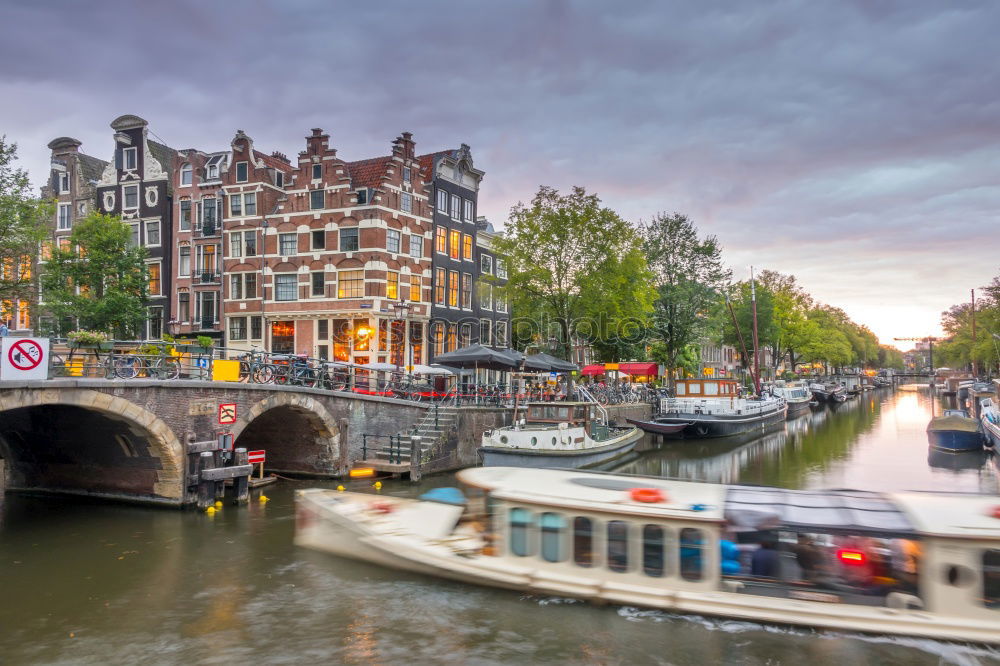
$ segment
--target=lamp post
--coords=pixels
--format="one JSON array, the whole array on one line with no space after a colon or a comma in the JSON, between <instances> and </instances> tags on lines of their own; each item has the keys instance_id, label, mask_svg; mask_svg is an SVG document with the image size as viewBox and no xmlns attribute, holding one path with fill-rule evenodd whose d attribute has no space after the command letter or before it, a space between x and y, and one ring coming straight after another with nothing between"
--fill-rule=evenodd
<instances>
[{"instance_id":1,"label":"lamp post","mask_svg":"<svg viewBox=\"0 0 1000 666\"><path fill-rule=\"evenodd\" d=\"M269 351L265 310L265 301L266 297L265 284L266 279L265 275L266 267L266 236L269 223L265 217L262 222L260 250L261 254L261 275L260 284L261 304L260 308L261 314L261 331L262 345L265 352Z\"/></svg>"},{"instance_id":2,"label":"lamp post","mask_svg":"<svg viewBox=\"0 0 1000 666\"><path fill-rule=\"evenodd\" d=\"M401 298L393 304L396 318L394 322L399 320L402 324L402 339L397 343L399 344L398 353L394 353L397 375L401 369L407 341L406 328L406 319L411 306ZM411 348L411 364L412 366L412 346Z\"/></svg>"}]
</instances>

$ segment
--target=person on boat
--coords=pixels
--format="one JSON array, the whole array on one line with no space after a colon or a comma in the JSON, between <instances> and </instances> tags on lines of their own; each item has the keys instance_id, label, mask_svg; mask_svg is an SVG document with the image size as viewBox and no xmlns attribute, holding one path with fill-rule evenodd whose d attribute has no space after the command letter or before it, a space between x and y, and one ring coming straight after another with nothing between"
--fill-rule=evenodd
<instances>
[{"instance_id":1,"label":"person on boat","mask_svg":"<svg viewBox=\"0 0 1000 666\"><path fill-rule=\"evenodd\" d=\"M797 539L797 544L793 548L796 562L801 570L803 580L815 583L828 575L823 564L823 556L811 537L807 534L799 533Z\"/></svg>"},{"instance_id":2,"label":"person on boat","mask_svg":"<svg viewBox=\"0 0 1000 666\"><path fill-rule=\"evenodd\" d=\"M753 553L751 561L751 576L774 578L778 577L780 562L780 555L776 548L776 544L773 539L769 538L761 542L761 547Z\"/></svg>"}]
</instances>

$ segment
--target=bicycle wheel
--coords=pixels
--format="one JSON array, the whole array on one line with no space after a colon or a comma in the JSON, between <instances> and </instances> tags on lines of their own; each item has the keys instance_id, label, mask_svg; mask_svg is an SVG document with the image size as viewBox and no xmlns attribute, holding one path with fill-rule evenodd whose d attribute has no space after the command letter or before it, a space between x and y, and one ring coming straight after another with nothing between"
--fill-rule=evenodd
<instances>
[{"instance_id":1,"label":"bicycle wheel","mask_svg":"<svg viewBox=\"0 0 1000 666\"><path fill-rule=\"evenodd\" d=\"M111 363L115 376L122 379L131 379L136 377L139 373L142 367L142 362L139 357L128 355L116 356L111 359Z\"/></svg>"},{"instance_id":2,"label":"bicycle wheel","mask_svg":"<svg viewBox=\"0 0 1000 666\"><path fill-rule=\"evenodd\" d=\"M254 380L256 383L267 384L275 383L276 375L275 369L273 366L264 364L265 365L258 365L254 370Z\"/></svg>"},{"instance_id":3,"label":"bicycle wheel","mask_svg":"<svg viewBox=\"0 0 1000 666\"><path fill-rule=\"evenodd\" d=\"M169 380L178 378L180 374L180 362L175 358L161 358L156 362L155 369L159 378Z\"/></svg>"}]
</instances>

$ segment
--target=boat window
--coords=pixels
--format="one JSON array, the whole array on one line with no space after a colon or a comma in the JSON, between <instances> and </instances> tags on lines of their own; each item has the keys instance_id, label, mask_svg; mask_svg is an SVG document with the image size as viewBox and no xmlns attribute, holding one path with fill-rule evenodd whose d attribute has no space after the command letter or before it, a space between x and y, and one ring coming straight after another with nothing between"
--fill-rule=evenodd
<instances>
[{"instance_id":1,"label":"boat window","mask_svg":"<svg viewBox=\"0 0 1000 666\"><path fill-rule=\"evenodd\" d=\"M547 512L541 514L540 518L541 536L541 542L540 549L542 558L549 562L558 562L563 559L563 555L561 547L563 528L565 527L565 519L560 515L555 513Z\"/></svg>"},{"instance_id":2,"label":"boat window","mask_svg":"<svg viewBox=\"0 0 1000 666\"><path fill-rule=\"evenodd\" d=\"M996 609L1000 609L1000 550L994 549L983 552L983 598L984 604L987 608Z\"/></svg>"},{"instance_id":3,"label":"boat window","mask_svg":"<svg viewBox=\"0 0 1000 666\"><path fill-rule=\"evenodd\" d=\"M593 534L593 525L591 519L584 517L575 517L573 523L573 555L575 564L582 567L590 567L594 565Z\"/></svg>"},{"instance_id":4,"label":"boat window","mask_svg":"<svg viewBox=\"0 0 1000 666\"><path fill-rule=\"evenodd\" d=\"M530 553L529 547L530 529L533 525L533 516L531 512L522 508L514 508L510 510L509 518L510 522L510 549L513 554L519 556L528 556Z\"/></svg>"},{"instance_id":5,"label":"boat window","mask_svg":"<svg viewBox=\"0 0 1000 666\"><path fill-rule=\"evenodd\" d=\"M705 389L704 393L707 395L718 395L719 391L718 383L713 382L705 382Z\"/></svg>"},{"instance_id":6,"label":"boat window","mask_svg":"<svg viewBox=\"0 0 1000 666\"><path fill-rule=\"evenodd\" d=\"M607 523L607 565L610 570L616 572L625 572L628 568L628 524L624 521L613 520Z\"/></svg>"},{"instance_id":7,"label":"boat window","mask_svg":"<svg viewBox=\"0 0 1000 666\"><path fill-rule=\"evenodd\" d=\"M666 539L664 528L657 525L645 525L642 532L643 550L643 571L647 576L656 577L662 577L665 573L669 573L666 569L665 551Z\"/></svg>"},{"instance_id":8,"label":"boat window","mask_svg":"<svg viewBox=\"0 0 1000 666\"><path fill-rule=\"evenodd\" d=\"M680 532L680 574L683 579L691 581L697 581L702 580L704 538L702 530L695 528L682 528Z\"/></svg>"},{"instance_id":9,"label":"boat window","mask_svg":"<svg viewBox=\"0 0 1000 666\"><path fill-rule=\"evenodd\" d=\"M681 396L686 394L686 384L682 383L677 383L676 388L676 395Z\"/></svg>"},{"instance_id":10,"label":"boat window","mask_svg":"<svg viewBox=\"0 0 1000 666\"><path fill-rule=\"evenodd\" d=\"M702 389L701 388L701 382L693 382L688 385L690 394L700 394Z\"/></svg>"}]
</instances>

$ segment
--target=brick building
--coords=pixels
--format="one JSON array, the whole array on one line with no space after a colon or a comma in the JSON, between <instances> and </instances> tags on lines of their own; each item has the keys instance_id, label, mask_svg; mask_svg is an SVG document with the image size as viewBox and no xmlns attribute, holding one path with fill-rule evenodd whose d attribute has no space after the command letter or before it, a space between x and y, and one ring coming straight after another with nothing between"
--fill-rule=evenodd
<instances>
[{"instance_id":1,"label":"brick building","mask_svg":"<svg viewBox=\"0 0 1000 666\"><path fill-rule=\"evenodd\" d=\"M50 242L55 247L68 245L75 221L92 212L97 200L97 184L108 163L102 160L80 152L81 141L68 137L59 137L48 143L51 157L49 178L46 185L42 187L42 197L54 201L55 207L52 221ZM74 322L43 322L39 328L46 333L64 335L75 327ZM13 310L16 327L26 331L31 328L27 310L27 303L23 303L19 308Z\"/></svg>"},{"instance_id":2,"label":"brick building","mask_svg":"<svg viewBox=\"0 0 1000 666\"><path fill-rule=\"evenodd\" d=\"M273 352L296 353L354 363L392 362L404 365L425 362L423 341L430 312L430 250L431 228L424 176L414 152L412 136L405 132L393 142L391 155L349 163L339 158L326 133L314 128L294 166L277 155L268 156L254 150L251 139L241 132L236 134L224 188L229 202L223 222L228 241L224 264L227 277L225 303L227 347L244 349L257 344ZM235 256L250 242L259 242L253 256Z\"/></svg>"}]
</instances>

